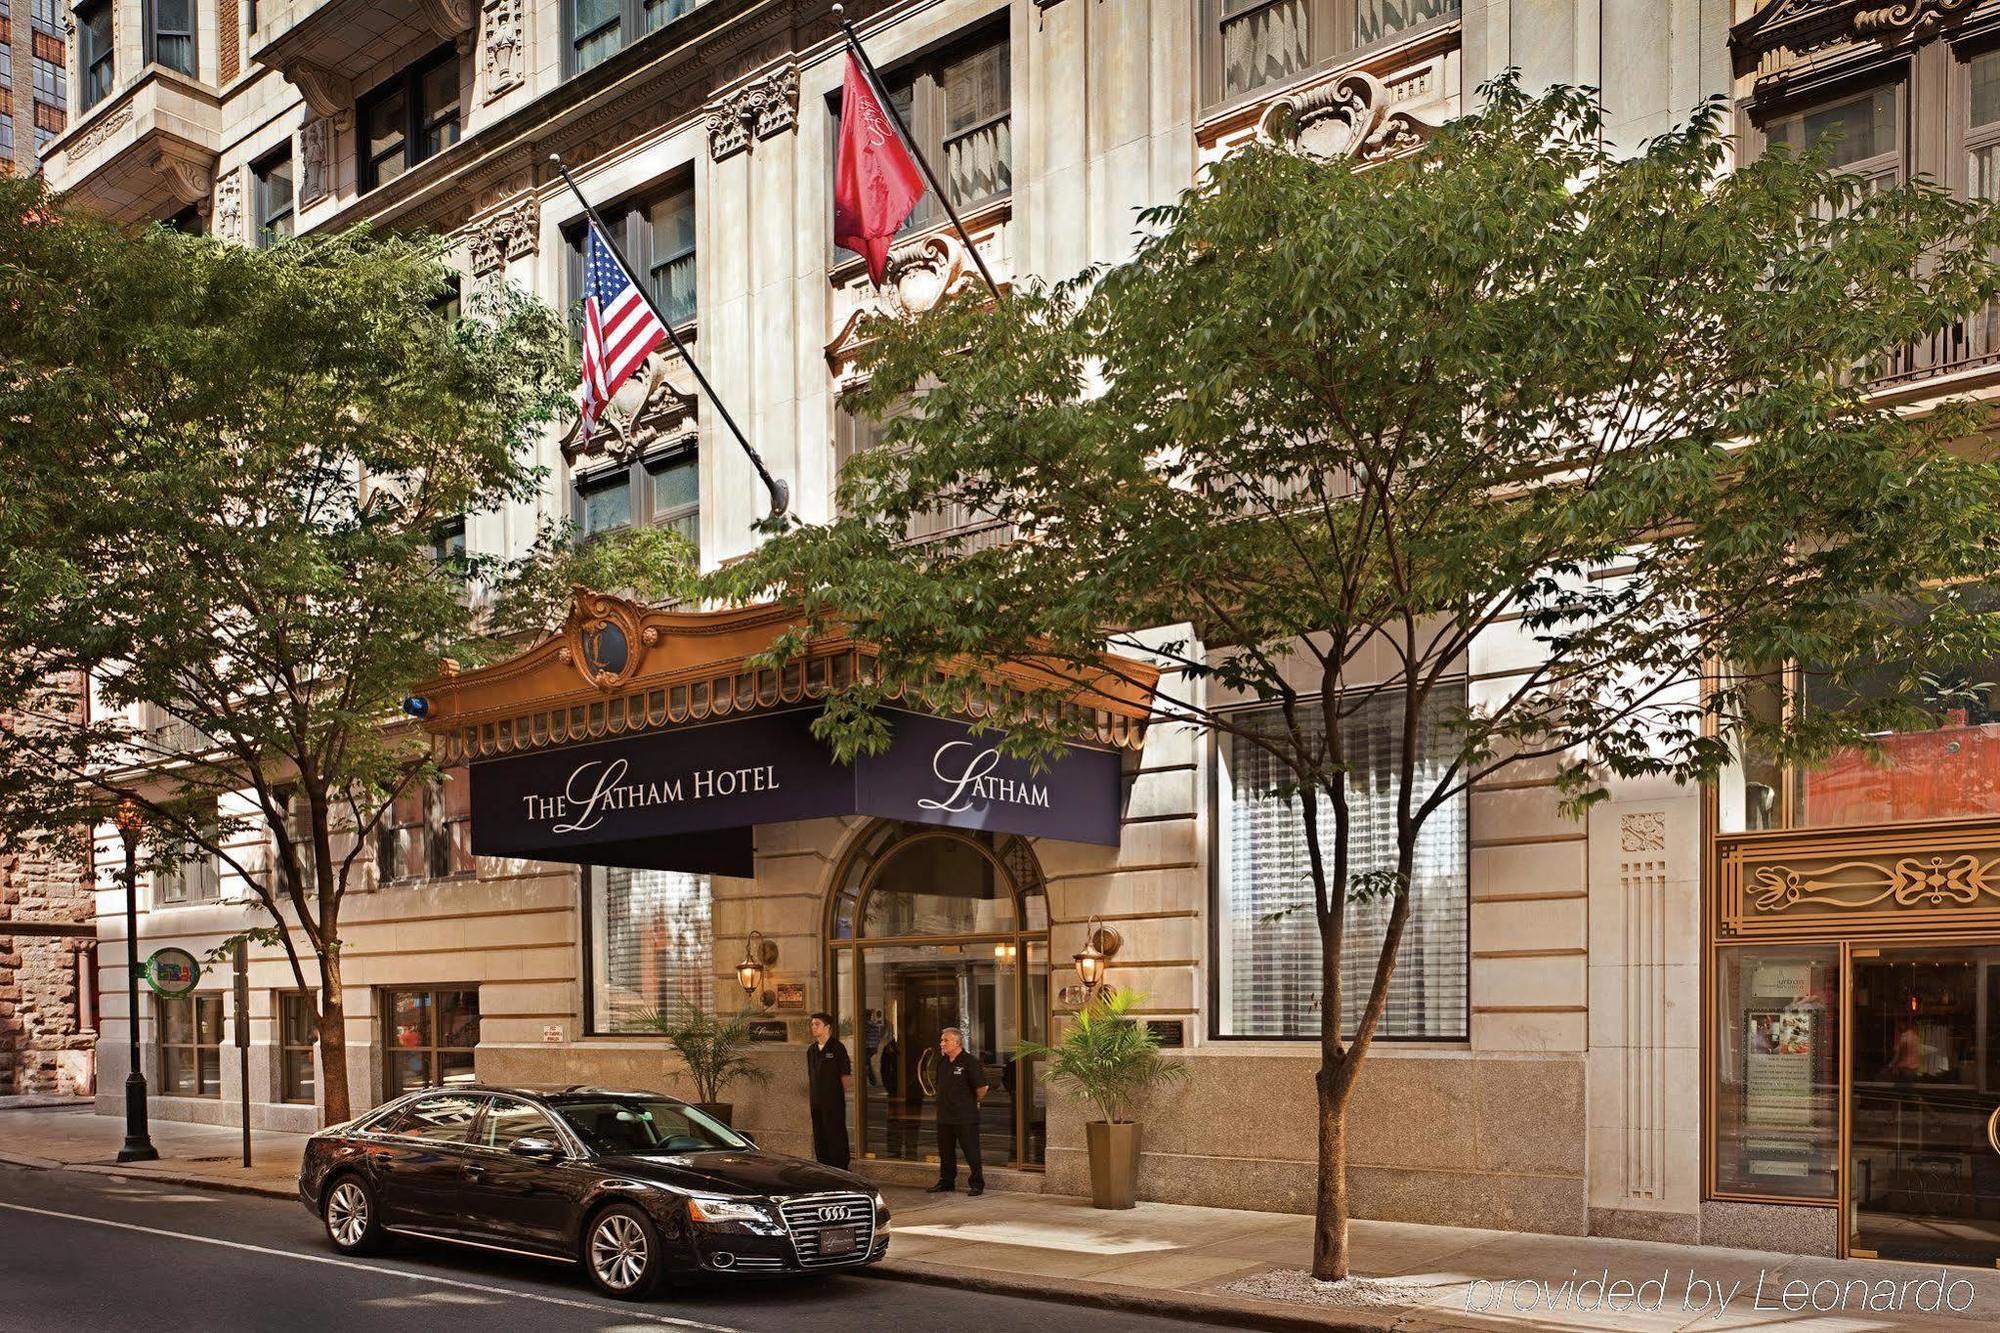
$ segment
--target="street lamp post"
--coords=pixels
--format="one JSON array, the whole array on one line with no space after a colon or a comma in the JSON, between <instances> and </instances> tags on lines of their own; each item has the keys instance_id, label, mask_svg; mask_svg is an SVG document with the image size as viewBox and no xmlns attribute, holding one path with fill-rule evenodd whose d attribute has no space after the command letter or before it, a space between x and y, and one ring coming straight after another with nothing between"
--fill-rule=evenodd
<instances>
[{"instance_id":1,"label":"street lamp post","mask_svg":"<svg viewBox=\"0 0 2000 1333\"><path fill-rule=\"evenodd\" d=\"M128 948L128 1017L129 1063L125 1089L126 1113L126 1136L116 1158L120 1163L157 1160L159 1154L150 1141L147 1122L147 1082L141 1069L138 1029L138 986L139 965L136 904L136 857L143 816L137 802L128 797L119 801L114 818L125 849L125 907Z\"/></svg>"}]
</instances>

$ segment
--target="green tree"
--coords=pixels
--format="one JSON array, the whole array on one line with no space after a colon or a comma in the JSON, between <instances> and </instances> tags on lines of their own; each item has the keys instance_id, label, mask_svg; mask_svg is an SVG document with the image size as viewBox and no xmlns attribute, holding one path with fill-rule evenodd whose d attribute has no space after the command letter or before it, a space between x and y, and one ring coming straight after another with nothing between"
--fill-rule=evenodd
<instances>
[{"instance_id":1,"label":"green tree","mask_svg":"<svg viewBox=\"0 0 2000 1333\"><path fill-rule=\"evenodd\" d=\"M131 232L70 209L27 182L0 182L0 589L0 708L17 723L0 729L0 841L83 841L122 794L143 806L148 861L161 869L198 850L234 872L253 901L247 932L282 946L301 989L312 989L303 959L314 961L326 1115L349 1116L340 918L345 893L367 875L375 833L397 792L435 776L425 747L398 705L476 630L471 584L498 573L492 561L446 557L440 527L455 517L534 497L540 482L524 446L564 402L573 362L561 318L527 298L495 293L458 318L441 240L348 232L256 250L154 228ZM93 681L88 709L64 708L63 689Z\"/></svg>"},{"instance_id":2,"label":"green tree","mask_svg":"<svg viewBox=\"0 0 2000 1333\"><path fill-rule=\"evenodd\" d=\"M1104 678L1107 647L1164 664L1154 719L1205 728L1270 755L1302 823L1312 872L1298 894L1322 941L1315 1275L1347 1275L1346 1114L1390 992L1420 831L1445 801L1522 765L1554 769L1571 814L1603 796L1611 777L1710 778L1745 737L1805 760L1866 736L1922 693L1914 664L1900 696L1763 723L1750 706L1763 671L1796 658L1843 679L1884 663L1984 657L1997 636L1953 583L1994 568L1996 467L1969 441L1985 418L1964 404L1913 417L1867 395L1854 371L1884 350L1922 343L1994 295L1995 212L1921 184L1875 194L1815 159L1776 153L1731 171L1720 100L1625 160L1608 151L1594 95L1565 87L1531 98L1510 78L1489 88L1484 110L1446 127L1413 153L1366 167L1263 144L1220 160L1177 203L1145 212L1130 261L1056 285L1025 283L994 310L970 294L908 324L880 323L858 409L892 421L882 447L847 465L837 522L785 532L719 580L718 590L795 600L805 623L773 656L834 621L881 646L881 672L832 701L818 728L847 757L886 743L878 705L898 693L947 708L982 667L1031 660L1065 666L1073 683L1015 701L993 716L1013 754L1048 755L1065 741L1054 706ZM1387 774L1396 816L1387 844L1357 841L1341 722L1363 708L1389 709L1402 737ZM1359 994L1343 993L1340 963L1353 907L1384 914L1387 933ZM1011 529L1015 539L906 541L911 520L947 503ZM1534 640L1530 662L1454 694L1480 644L1521 632ZM1421 763L1418 723L1432 715L1448 735L1448 763ZM1226 706L1248 699L1278 706L1281 728L1251 727Z\"/></svg>"},{"instance_id":3,"label":"green tree","mask_svg":"<svg viewBox=\"0 0 2000 1333\"><path fill-rule=\"evenodd\" d=\"M491 603L486 626L493 635L506 639L553 633L563 625L577 588L619 595L654 604L689 598L694 592L697 555L689 539L664 527L641 526L616 529L581 541L575 524L567 521L543 526L528 550L507 566Z\"/></svg>"}]
</instances>

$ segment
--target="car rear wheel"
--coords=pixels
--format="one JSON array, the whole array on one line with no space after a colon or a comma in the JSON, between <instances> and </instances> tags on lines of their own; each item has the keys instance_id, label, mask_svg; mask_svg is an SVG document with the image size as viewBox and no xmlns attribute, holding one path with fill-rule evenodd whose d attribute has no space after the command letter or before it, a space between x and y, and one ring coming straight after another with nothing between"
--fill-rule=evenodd
<instances>
[{"instance_id":1,"label":"car rear wheel","mask_svg":"<svg viewBox=\"0 0 2000 1333\"><path fill-rule=\"evenodd\" d=\"M594 1284L604 1293L618 1299L641 1300L649 1296L657 1284L664 1259L658 1229L643 1211L629 1204L614 1204L592 1217L583 1239L583 1263Z\"/></svg>"},{"instance_id":2,"label":"car rear wheel","mask_svg":"<svg viewBox=\"0 0 2000 1333\"><path fill-rule=\"evenodd\" d=\"M350 1173L337 1178L327 1191L322 1204L322 1216L328 1236L335 1248L344 1254L366 1254L381 1248L384 1236L374 1192L362 1176Z\"/></svg>"}]
</instances>

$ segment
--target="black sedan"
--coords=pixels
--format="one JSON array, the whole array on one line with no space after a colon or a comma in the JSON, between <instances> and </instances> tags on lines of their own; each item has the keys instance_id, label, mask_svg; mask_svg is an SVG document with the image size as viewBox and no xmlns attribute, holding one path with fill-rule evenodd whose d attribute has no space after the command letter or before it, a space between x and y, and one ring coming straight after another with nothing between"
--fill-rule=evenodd
<instances>
[{"instance_id":1,"label":"black sedan","mask_svg":"<svg viewBox=\"0 0 2000 1333\"><path fill-rule=\"evenodd\" d=\"M758 1150L752 1141L689 1105L654 1093L573 1088L557 1092L464 1085L413 1093L309 1137L298 1178L301 1201L321 1218L334 1247L350 1255L378 1248L390 1235L407 1235L580 1264L599 1288L615 1298L643 1299L665 1275L800 1273L869 1264L887 1254L889 1209L877 1189L853 1174Z\"/></svg>"}]
</instances>

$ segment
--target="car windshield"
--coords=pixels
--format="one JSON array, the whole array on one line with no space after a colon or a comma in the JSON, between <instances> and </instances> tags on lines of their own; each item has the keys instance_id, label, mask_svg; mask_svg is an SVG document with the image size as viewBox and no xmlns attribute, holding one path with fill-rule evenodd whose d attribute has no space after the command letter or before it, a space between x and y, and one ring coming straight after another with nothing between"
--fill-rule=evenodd
<instances>
[{"instance_id":1,"label":"car windshield","mask_svg":"<svg viewBox=\"0 0 2000 1333\"><path fill-rule=\"evenodd\" d=\"M592 1151L603 1154L675 1154L750 1147L749 1142L695 1108L668 1099L609 1097L584 1101L566 1101L554 1107Z\"/></svg>"}]
</instances>

